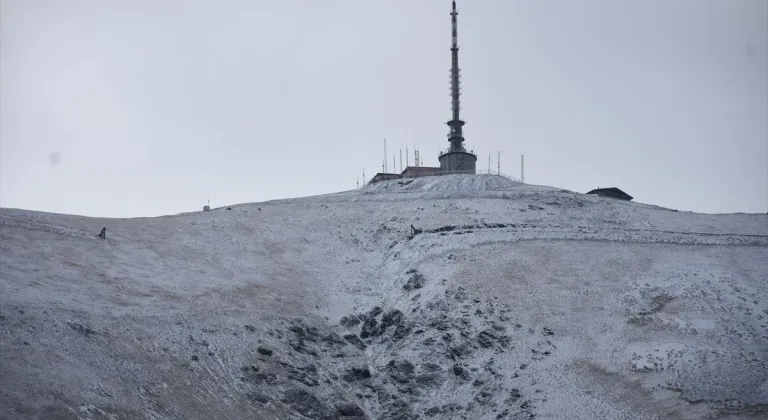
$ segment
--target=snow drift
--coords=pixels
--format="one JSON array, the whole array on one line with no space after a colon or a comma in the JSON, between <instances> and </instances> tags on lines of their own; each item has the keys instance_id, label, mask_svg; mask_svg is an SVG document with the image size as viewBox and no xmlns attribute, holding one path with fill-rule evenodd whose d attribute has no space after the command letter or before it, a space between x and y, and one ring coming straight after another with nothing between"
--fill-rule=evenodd
<instances>
[{"instance_id":1,"label":"snow drift","mask_svg":"<svg viewBox=\"0 0 768 420\"><path fill-rule=\"evenodd\" d=\"M639 419L760 418L768 413L768 221L767 215L701 215L522 184L501 177L457 175L382 182L351 192L230 207L158 218L99 219L7 209L0 210L0 418L45 419L145 418L150 419L524 419ZM102 225L107 226L107 240L96 238Z\"/></svg>"}]
</instances>

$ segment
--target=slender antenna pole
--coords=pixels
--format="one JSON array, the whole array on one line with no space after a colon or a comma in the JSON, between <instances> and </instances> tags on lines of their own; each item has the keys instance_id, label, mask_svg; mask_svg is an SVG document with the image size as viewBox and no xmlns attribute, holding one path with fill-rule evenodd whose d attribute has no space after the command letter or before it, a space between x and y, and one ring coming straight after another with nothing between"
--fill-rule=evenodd
<instances>
[{"instance_id":1,"label":"slender antenna pole","mask_svg":"<svg viewBox=\"0 0 768 420\"><path fill-rule=\"evenodd\" d=\"M524 182L524 155L521 155L521 182Z\"/></svg>"},{"instance_id":2,"label":"slender antenna pole","mask_svg":"<svg viewBox=\"0 0 768 420\"><path fill-rule=\"evenodd\" d=\"M387 157L386 146L386 138L384 138L384 160L383 173L387 173L388 167Z\"/></svg>"},{"instance_id":3,"label":"slender antenna pole","mask_svg":"<svg viewBox=\"0 0 768 420\"><path fill-rule=\"evenodd\" d=\"M363 179L363 184L365 184L366 183L365 178L366 180L365 175L365 169L363 169L363 175L362 173Z\"/></svg>"},{"instance_id":4,"label":"slender antenna pole","mask_svg":"<svg viewBox=\"0 0 768 420\"><path fill-rule=\"evenodd\" d=\"M400 171L402 174L403 169L402 162L402 149L399 150L400 154Z\"/></svg>"}]
</instances>

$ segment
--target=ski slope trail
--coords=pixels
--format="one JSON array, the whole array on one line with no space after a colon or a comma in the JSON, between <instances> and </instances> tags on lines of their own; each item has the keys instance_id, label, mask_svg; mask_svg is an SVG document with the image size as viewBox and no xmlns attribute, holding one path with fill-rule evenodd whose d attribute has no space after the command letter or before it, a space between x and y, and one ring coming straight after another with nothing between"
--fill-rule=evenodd
<instances>
[{"instance_id":1,"label":"ski slope trail","mask_svg":"<svg viewBox=\"0 0 768 420\"><path fill-rule=\"evenodd\" d=\"M705 215L518 183L502 177L457 175L380 182L358 190L320 196L247 204L157 218L101 219L0 208L0 419L25 419L755 419L768 417L768 216L763 214ZM101 226L107 226L107 240L97 238Z\"/></svg>"}]
</instances>

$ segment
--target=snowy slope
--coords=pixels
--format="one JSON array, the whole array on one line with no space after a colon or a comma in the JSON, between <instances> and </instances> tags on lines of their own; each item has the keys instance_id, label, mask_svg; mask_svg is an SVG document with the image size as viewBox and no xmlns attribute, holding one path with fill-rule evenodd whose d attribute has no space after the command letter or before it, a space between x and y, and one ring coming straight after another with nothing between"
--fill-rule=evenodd
<instances>
[{"instance_id":1,"label":"snowy slope","mask_svg":"<svg viewBox=\"0 0 768 420\"><path fill-rule=\"evenodd\" d=\"M68 419L137 418L160 419L404 419L427 418L444 419L653 419L762 418L768 414L768 215L700 215L519 183L500 177L457 175L385 182L338 194L253 204L157 218L99 219L7 209L0 210L0 418ZM102 225L107 226L107 241L95 237ZM411 237L410 225L423 232Z\"/></svg>"}]
</instances>

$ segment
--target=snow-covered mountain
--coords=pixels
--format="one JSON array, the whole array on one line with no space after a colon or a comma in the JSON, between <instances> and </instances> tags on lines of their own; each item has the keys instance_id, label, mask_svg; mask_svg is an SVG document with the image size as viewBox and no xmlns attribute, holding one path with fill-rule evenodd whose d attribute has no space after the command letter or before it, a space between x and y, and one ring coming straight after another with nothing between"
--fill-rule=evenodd
<instances>
[{"instance_id":1,"label":"snow-covered mountain","mask_svg":"<svg viewBox=\"0 0 768 420\"><path fill-rule=\"evenodd\" d=\"M764 418L768 413L768 215L702 215L517 183L502 177L458 175L382 182L359 190L323 196L241 205L159 218L99 219L7 209L0 210L0 419L640 419ZM101 226L107 226L107 240L96 238Z\"/></svg>"}]
</instances>

